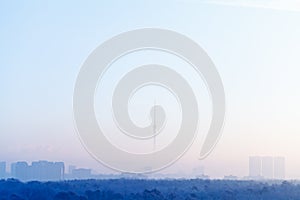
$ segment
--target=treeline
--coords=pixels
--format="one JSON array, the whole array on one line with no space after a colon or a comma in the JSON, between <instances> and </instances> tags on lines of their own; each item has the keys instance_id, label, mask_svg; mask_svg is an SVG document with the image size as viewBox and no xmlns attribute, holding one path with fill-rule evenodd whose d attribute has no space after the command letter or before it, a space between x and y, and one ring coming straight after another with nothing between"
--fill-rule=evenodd
<instances>
[{"instance_id":1,"label":"treeline","mask_svg":"<svg viewBox=\"0 0 300 200\"><path fill-rule=\"evenodd\" d=\"M188 180L130 180L126 179L106 180L80 180L56 182L39 182L35 181L24 183L14 179L0 180L0 200L86 200L183 200L220 200L235 200L270 199L275 200L300 199L300 185L285 181L278 183L267 183L251 181L237 181L215 180L202 180L198 179Z\"/></svg>"}]
</instances>

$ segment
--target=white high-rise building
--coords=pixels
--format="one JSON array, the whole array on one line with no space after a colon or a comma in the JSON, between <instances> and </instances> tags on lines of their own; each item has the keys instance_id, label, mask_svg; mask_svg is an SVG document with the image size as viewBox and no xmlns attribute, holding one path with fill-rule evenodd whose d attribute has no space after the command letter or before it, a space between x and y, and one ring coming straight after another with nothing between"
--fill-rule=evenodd
<instances>
[{"instance_id":1,"label":"white high-rise building","mask_svg":"<svg viewBox=\"0 0 300 200\"><path fill-rule=\"evenodd\" d=\"M274 178L277 179L284 179L285 177L285 158L283 157L274 157Z\"/></svg>"},{"instance_id":2,"label":"white high-rise building","mask_svg":"<svg viewBox=\"0 0 300 200\"><path fill-rule=\"evenodd\" d=\"M6 162L0 162L0 179L3 178L5 178L6 174Z\"/></svg>"},{"instance_id":3,"label":"white high-rise building","mask_svg":"<svg viewBox=\"0 0 300 200\"><path fill-rule=\"evenodd\" d=\"M272 179L274 178L273 173L273 157L267 156L263 157L262 158L262 177L266 179Z\"/></svg>"},{"instance_id":4,"label":"white high-rise building","mask_svg":"<svg viewBox=\"0 0 300 200\"><path fill-rule=\"evenodd\" d=\"M262 178L267 179L284 179L285 177L285 158L283 157L279 157L263 156L265 157L257 156L251 156L253 157L249 157L249 178L254 179L258 179Z\"/></svg>"},{"instance_id":5,"label":"white high-rise building","mask_svg":"<svg viewBox=\"0 0 300 200\"><path fill-rule=\"evenodd\" d=\"M249 157L249 177L254 178L262 177L261 176L261 171L262 161L261 157L257 156L251 156L253 157Z\"/></svg>"}]
</instances>

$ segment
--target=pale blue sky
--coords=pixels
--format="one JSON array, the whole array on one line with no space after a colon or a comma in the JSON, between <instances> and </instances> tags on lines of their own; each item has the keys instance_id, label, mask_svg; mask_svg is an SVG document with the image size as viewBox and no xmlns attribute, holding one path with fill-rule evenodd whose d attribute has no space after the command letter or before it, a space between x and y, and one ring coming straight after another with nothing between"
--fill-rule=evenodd
<instances>
[{"instance_id":1,"label":"pale blue sky","mask_svg":"<svg viewBox=\"0 0 300 200\"><path fill-rule=\"evenodd\" d=\"M75 80L81 65L93 49L109 38L122 32L145 27L153 27L170 29L190 37L205 49L214 62L223 80L227 101L227 115L223 135L215 150L208 158L200 163L197 158L200 149L198 145L191 149L183 160L170 169L174 171L181 170L188 172L193 168L203 164L208 174L215 177L231 174L242 176L247 175L248 155L257 155L286 156L287 177L300 177L300 158L299 160L300 130L298 125L300 120L300 78L300 12L270 7L253 5L253 1L244 1L243 6L235 1L229 5L224 5L224 1L216 1L212 4L205 1L110 1L106 3L95 2L59 1L38 2L30 1L22 2L0 1L0 88L1 92L0 107L0 160L14 161L19 160L37 160L42 159L59 160L85 167L92 167L101 172L103 168L86 153L75 133L72 114L72 97Z\"/></svg>"}]
</instances>

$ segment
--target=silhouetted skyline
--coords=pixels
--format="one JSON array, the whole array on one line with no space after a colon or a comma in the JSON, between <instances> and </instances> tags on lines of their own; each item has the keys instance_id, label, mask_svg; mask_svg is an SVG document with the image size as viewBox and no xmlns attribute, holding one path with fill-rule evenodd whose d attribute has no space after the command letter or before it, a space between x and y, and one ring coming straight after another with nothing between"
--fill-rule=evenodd
<instances>
[{"instance_id":1,"label":"silhouetted skyline","mask_svg":"<svg viewBox=\"0 0 300 200\"><path fill-rule=\"evenodd\" d=\"M285 179L285 158L283 157L260 156L250 156L249 159L249 178L252 179Z\"/></svg>"},{"instance_id":2,"label":"silhouetted skyline","mask_svg":"<svg viewBox=\"0 0 300 200\"><path fill-rule=\"evenodd\" d=\"M32 162L31 165L24 161L12 162L9 171L7 169L6 162L0 162L0 178L15 178L24 181L38 180L41 181L54 181L78 179L106 179L129 178L147 179L148 178L152 179L174 178L184 178L211 179L210 175L205 173L205 166L200 166L194 169L190 174L186 173L180 173L180 172L171 174L158 172L144 174L126 173L116 172L112 174L110 173L96 173L90 168L84 168L71 165L66 166L64 162L36 161ZM218 179L231 180L285 180L285 158L276 156L275 157L269 156L250 156L249 159L248 171L249 171L248 175L242 176L238 176L235 174L228 174Z\"/></svg>"}]
</instances>

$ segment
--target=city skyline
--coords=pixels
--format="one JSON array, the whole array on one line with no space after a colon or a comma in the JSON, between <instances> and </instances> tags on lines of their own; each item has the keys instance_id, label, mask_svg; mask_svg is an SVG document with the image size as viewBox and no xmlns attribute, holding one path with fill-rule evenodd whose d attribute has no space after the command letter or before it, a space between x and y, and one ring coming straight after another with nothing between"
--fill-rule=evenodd
<instances>
[{"instance_id":1,"label":"city skyline","mask_svg":"<svg viewBox=\"0 0 300 200\"><path fill-rule=\"evenodd\" d=\"M250 156L249 159L249 178L258 180L261 179L285 179L285 158L283 157L261 156Z\"/></svg>"},{"instance_id":2,"label":"city skyline","mask_svg":"<svg viewBox=\"0 0 300 200\"><path fill-rule=\"evenodd\" d=\"M297 7L290 3L278 10L278 3L257 3L253 6L253 1L244 4L224 5L224 1L217 1L213 3L192 1L153 1L144 3L139 1L126 2L114 1L84 5L78 2L65 1L59 4L52 2L43 3L39 2L0 2L1 24L0 40L1 46L0 89L2 93L0 101L1 116L0 135L0 160L5 160L10 163L20 160L59 160L84 168L92 168L98 173L110 173L115 172L96 161L86 150L79 138L74 122L72 100L75 82L81 66L93 50L105 41L118 34L146 27L162 28L178 32L192 39L202 47L213 61L224 84L226 99L226 119L221 138L210 155L203 160L199 160L199 153L208 130L212 114L210 97L204 83L185 62L164 52L137 52L116 62L107 73L99 87L109 97L118 80L128 71L141 64L158 63L172 67L185 78L196 92L200 113L199 128L194 143L181 159L160 173L189 173L199 166L205 166L207 172L213 179L231 175L242 177L248 175L248 155L265 155L285 157L285 179L300 179L300 161L299 157L300 131L298 124L300 117L299 68L300 36L300 11L285 8ZM153 87L136 92L129 104L129 114L135 124L145 127L150 124L149 111L154 101L165 108L168 119L165 130L156 140L156 150L164 148L175 136L176 131L180 125L180 107L175 97L167 91ZM97 118L107 133L107 138L120 148L132 152L144 153L153 151L153 142L136 142L122 136L122 132L116 130L109 106L101 106L102 101L110 101L95 94L95 106Z\"/></svg>"},{"instance_id":3,"label":"city skyline","mask_svg":"<svg viewBox=\"0 0 300 200\"><path fill-rule=\"evenodd\" d=\"M0 161L0 178L16 178L22 181L33 181L31 180L46 181L73 180L78 179L98 179L121 178L148 178L153 179L157 178L162 179L167 178L206 179L213 179L236 180L286 180L285 173L285 158L278 156L249 156L248 175L238 176L235 174L226 174L222 177L215 178L209 176L209 174L205 173L205 166L200 166L189 172L185 172L185 176L180 172L172 174L166 174L157 172L149 173L123 173L115 171L114 173L99 173L90 168L82 168L71 164L67 166L64 162L48 161L42 160L29 162L21 161L14 162L9 165L4 161Z\"/></svg>"}]
</instances>

